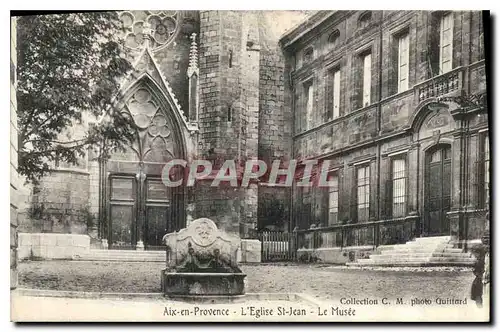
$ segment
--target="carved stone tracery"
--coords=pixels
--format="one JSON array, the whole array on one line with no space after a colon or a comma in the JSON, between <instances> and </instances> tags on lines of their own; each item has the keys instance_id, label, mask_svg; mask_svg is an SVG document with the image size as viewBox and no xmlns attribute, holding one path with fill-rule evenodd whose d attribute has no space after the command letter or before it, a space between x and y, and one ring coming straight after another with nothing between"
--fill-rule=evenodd
<instances>
[{"instance_id":1,"label":"carved stone tracery","mask_svg":"<svg viewBox=\"0 0 500 332\"><path fill-rule=\"evenodd\" d=\"M125 107L121 111L124 116L131 116L136 126L137 132L137 141L130 147L136 153L139 160L158 162L165 162L177 155L176 147L173 140L174 138L172 132L173 124L166 114L171 109L165 110L161 108L151 92L145 87L140 87L129 99Z\"/></svg>"},{"instance_id":2,"label":"carved stone tracery","mask_svg":"<svg viewBox=\"0 0 500 332\"><path fill-rule=\"evenodd\" d=\"M125 34L125 46L132 49L139 49L147 45L146 42L150 42L149 47L154 51L158 50L166 46L172 42L175 36L180 29L180 24L181 14L176 11L148 11L135 13L139 16L145 16L145 19L137 19L133 12L125 11L120 14L120 18L124 29L126 30Z\"/></svg>"}]
</instances>

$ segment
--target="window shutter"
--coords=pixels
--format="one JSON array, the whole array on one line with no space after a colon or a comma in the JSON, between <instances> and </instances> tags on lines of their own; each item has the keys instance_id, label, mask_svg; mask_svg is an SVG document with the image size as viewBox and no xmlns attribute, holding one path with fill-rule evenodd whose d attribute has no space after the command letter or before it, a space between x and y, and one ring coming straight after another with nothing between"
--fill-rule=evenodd
<instances>
[{"instance_id":1,"label":"window shutter","mask_svg":"<svg viewBox=\"0 0 500 332\"><path fill-rule=\"evenodd\" d=\"M398 44L398 92L406 91L408 89L409 67L409 35L406 33L399 37Z\"/></svg>"},{"instance_id":2,"label":"window shutter","mask_svg":"<svg viewBox=\"0 0 500 332\"><path fill-rule=\"evenodd\" d=\"M334 72L333 79L334 84L333 91L333 117L336 118L340 116L340 111L341 91L341 76L340 69L338 69Z\"/></svg>"},{"instance_id":3,"label":"window shutter","mask_svg":"<svg viewBox=\"0 0 500 332\"><path fill-rule=\"evenodd\" d=\"M353 166L351 170L351 175L352 173L351 180L351 190L350 209L351 207L350 216L350 220L353 222L357 222L357 177L356 170L357 170L355 166Z\"/></svg>"},{"instance_id":4,"label":"window shutter","mask_svg":"<svg viewBox=\"0 0 500 332\"><path fill-rule=\"evenodd\" d=\"M338 184L339 188L338 199L338 222L340 223L344 220L348 213L349 212L344 206L348 201L347 197L345 197L347 190L344 190L344 173L343 175L344 170L340 169L338 172Z\"/></svg>"},{"instance_id":5,"label":"window shutter","mask_svg":"<svg viewBox=\"0 0 500 332\"><path fill-rule=\"evenodd\" d=\"M398 89L398 67L399 63L398 59L398 54L399 40L396 38L392 38L391 41L392 45L391 46L391 64L388 69L389 73L389 87L390 93L391 95L397 93Z\"/></svg>"},{"instance_id":6,"label":"window shutter","mask_svg":"<svg viewBox=\"0 0 500 332\"><path fill-rule=\"evenodd\" d=\"M317 189L321 191L321 205L320 203L321 211L321 222L323 226L328 226L329 224L329 204L328 199L329 197L328 192L328 188L322 187L317 187Z\"/></svg>"},{"instance_id":7,"label":"window shutter","mask_svg":"<svg viewBox=\"0 0 500 332\"><path fill-rule=\"evenodd\" d=\"M429 65L430 69L429 78L434 76L439 75L439 65L440 43L440 17L437 15L432 15L431 24L431 28L429 32L429 36L428 54L427 61Z\"/></svg>"},{"instance_id":8,"label":"window shutter","mask_svg":"<svg viewBox=\"0 0 500 332\"><path fill-rule=\"evenodd\" d=\"M356 57L353 59L354 67L353 76L352 78L353 82L351 86L354 90L351 96L351 108L354 110L361 107L362 101L362 78L363 80L362 73L362 69L363 63L361 57Z\"/></svg>"},{"instance_id":9,"label":"window shutter","mask_svg":"<svg viewBox=\"0 0 500 332\"><path fill-rule=\"evenodd\" d=\"M463 57L455 56L461 53L462 47L462 29L460 19L459 17L456 25L455 22L455 16L453 12L452 13L452 19L451 23L452 35L452 50L451 54L452 60L452 69L461 66L462 58Z\"/></svg>"},{"instance_id":10,"label":"window shutter","mask_svg":"<svg viewBox=\"0 0 500 332\"><path fill-rule=\"evenodd\" d=\"M328 71L327 76L326 74L327 85L326 83L327 91L327 99L325 117L324 122L328 121L332 119L333 117L333 106L334 88L333 84L334 82L333 71Z\"/></svg>"},{"instance_id":11,"label":"window shutter","mask_svg":"<svg viewBox=\"0 0 500 332\"><path fill-rule=\"evenodd\" d=\"M481 180L483 177L482 170L481 153L479 153L479 160L474 162L474 165L472 179L472 186L473 190L475 193L477 198L476 207L480 208L484 206L483 201L483 189L481 185L480 185L482 181Z\"/></svg>"},{"instance_id":12,"label":"window shutter","mask_svg":"<svg viewBox=\"0 0 500 332\"><path fill-rule=\"evenodd\" d=\"M296 89L294 97L294 106L295 112L294 111L295 124L295 132L297 133L301 132L301 114L304 112L300 111L304 108L302 108L300 95Z\"/></svg>"},{"instance_id":13,"label":"window shutter","mask_svg":"<svg viewBox=\"0 0 500 332\"><path fill-rule=\"evenodd\" d=\"M385 183L385 188L386 192L385 203L384 210L385 208L385 217L387 218L391 218L392 216L392 211L393 191L393 182L391 176L391 172L388 172Z\"/></svg>"},{"instance_id":14,"label":"window shutter","mask_svg":"<svg viewBox=\"0 0 500 332\"><path fill-rule=\"evenodd\" d=\"M364 107L370 104L371 104L371 94L372 72L372 60L371 53L368 53L363 56L363 90L362 103L361 107Z\"/></svg>"},{"instance_id":15,"label":"window shutter","mask_svg":"<svg viewBox=\"0 0 500 332\"><path fill-rule=\"evenodd\" d=\"M453 23L453 12L445 14L441 17L440 24L440 69L439 74L443 74L449 71L453 68L452 64L453 60Z\"/></svg>"}]
</instances>

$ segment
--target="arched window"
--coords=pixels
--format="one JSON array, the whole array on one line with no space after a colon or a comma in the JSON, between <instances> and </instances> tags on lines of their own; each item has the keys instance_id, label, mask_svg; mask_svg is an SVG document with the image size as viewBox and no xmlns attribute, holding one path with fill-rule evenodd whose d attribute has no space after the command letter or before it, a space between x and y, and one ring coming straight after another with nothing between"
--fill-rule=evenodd
<instances>
[{"instance_id":1,"label":"arched window","mask_svg":"<svg viewBox=\"0 0 500 332\"><path fill-rule=\"evenodd\" d=\"M307 63L312 61L313 59L313 49L314 48L310 47L306 49L305 48L303 55L303 63Z\"/></svg>"},{"instance_id":2,"label":"arched window","mask_svg":"<svg viewBox=\"0 0 500 332\"><path fill-rule=\"evenodd\" d=\"M328 47L331 48L338 46L340 34L339 29L335 30L328 36Z\"/></svg>"},{"instance_id":3,"label":"arched window","mask_svg":"<svg viewBox=\"0 0 500 332\"><path fill-rule=\"evenodd\" d=\"M358 19L358 29L362 29L366 27L370 24L372 17L372 13L369 11L368 11L361 14Z\"/></svg>"}]
</instances>

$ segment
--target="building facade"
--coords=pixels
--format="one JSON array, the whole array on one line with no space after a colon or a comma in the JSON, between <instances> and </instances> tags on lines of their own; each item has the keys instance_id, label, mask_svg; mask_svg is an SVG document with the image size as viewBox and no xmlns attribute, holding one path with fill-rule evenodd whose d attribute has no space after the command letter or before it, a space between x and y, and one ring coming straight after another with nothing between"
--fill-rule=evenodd
<instances>
[{"instance_id":1,"label":"building facade","mask_svg":"<svg viewBox=\"0 0 500 332\"><path fill-rule=\"evenodd\" d=\"M264 156L269 160L288 157L291 145L291 110L283 107L288 88L284 81L285 63L278 40L282 33L308 16L308 12L196 11L123 11L120 15L125 30L125 51L135 70L122 80L120 95L116 98L115 109L133 118L137 128L137 140L125 151L113 152L109 158L102 158L98 147L90 149L88 155L75 166L57 163L50 175L42 179L29 198L29 208L23 216L20 228L23 233L90 234L92 247L115 249L159 249L164 234L185 227L191 220L201 217L212 218L219 227L249 239L258 226L258 214L269 217L259 205L259 191L287 203L287 207L281 207L277 224L281 225L287 218L289 191L260 190L258 183L251 183L246 187L212 187L208 178L191 187L166 188L160 179L166 162L175 158L190 162L196 159L210 160L215 171L228 159L240 164ZM72 138L83 133L93 120L89 120L68 130Z\"/></svg>"},{"instance_id":2,"label":"building facade","mask_svg":"<svg viewBox=\"0 0 500 332\"><path fill-rule=\"evenodd\" d=\"M42 181L30 197L30 206L20 226L21 232L88 233L95 247L114 249L158 249L164 234L184 227L196 217L212 218L218 226L246 238L254 238L256 229L276 229L297 234L298 248L317 248L358 247L397 243L419 236L452 235L462 244L480 238L489 201L489 170L488 113L482 98L486 91L482 14L478 12L368 11L274 12L208 11L123 11L120 16L126 30L125 47L135 70L123 80L121 94L115 104L116 109L132 117L137 127L137 140L127 151L114 153L108 159L101 158L98 149L92 149L77 168L56 164L54 172ZM267 185L264 181L251 183L245 187L213 187L202 181L191 187L166 188L161 181L162 166L171 159L208 159L216 170L227 159L240 163L257 158L269 164L279 159L284 167L291 158L299 160L299 174L311 160L329 161L331 187L280 187Z\"/></svg>"},{"instance_id":3,"label":"building facade","mask_svg":"<svg viewBox=\"0 0 500 332\"><path fill-rule=\"evenodd\" d=\"M479 238L484 229L489 200L489 157L488 112L485 101L486 85L482 16L480 12L402 11L339 11L318 13L282 38L281 42L287 55L292 83L294 122L292 158L303 160L303 166L310 160L328 160L331 168L329 175L335 185L327 187L293 188L293 225L300 235L298 246L307 248L370 247L386 244L403 243L416 237L452 235L461 245Z\"/></svg>"}]
</instances>

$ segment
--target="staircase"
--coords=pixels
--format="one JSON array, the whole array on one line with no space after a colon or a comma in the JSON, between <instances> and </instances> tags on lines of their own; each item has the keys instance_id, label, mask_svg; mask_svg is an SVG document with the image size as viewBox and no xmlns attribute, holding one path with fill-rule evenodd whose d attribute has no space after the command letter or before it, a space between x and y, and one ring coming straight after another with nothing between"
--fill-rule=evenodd
<instances>
[{"instance_id":1,"label":"staircase","mask_svg":"<svg viewBox=\"0 0 500 332\"><path fill-rule=\"evenodd\" d=\"M359 259L355 262L347 263L347 265L354 266L471 266L475 263L475 259L471 253L465 253L462 249L454 247L449 236L442 236L438 237L429 237L417 238L404 244L380 246L368 259Z\"/></svg>"},{"instance_id":2,"label":"staircase","mask_svg":"<svg viewBox=\"0 0 500 332\"><path fill-rule=\"evenodd\" d=\"M166 251L148 251L126 250L111 250L91 249L88 254L74 255L72 260L87 261L120 261L143 262L166 262Z\"/></svg>"}]
</instances>

